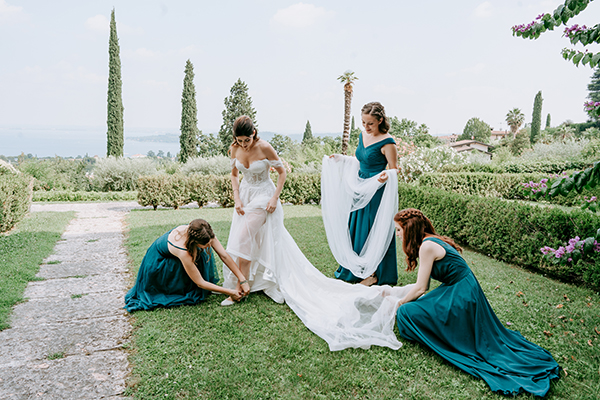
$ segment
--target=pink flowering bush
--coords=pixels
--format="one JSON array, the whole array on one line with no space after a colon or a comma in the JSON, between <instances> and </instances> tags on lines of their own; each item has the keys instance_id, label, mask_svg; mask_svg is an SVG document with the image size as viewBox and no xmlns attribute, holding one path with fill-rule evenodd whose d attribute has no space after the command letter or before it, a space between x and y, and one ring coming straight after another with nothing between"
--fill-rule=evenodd
<instances>
[{"instance_id":1,"label":"pink flowering bush","mask_svg":"<svg viewBox=\"0 0 600 400\"><path fill-rule=\"evenodd\" d=\"M567 244L556 249L546 246L540 249L543 255L543 260L552 265L560 267L573 267L573 273L582 275L584 280L597 286L600 284L600 229L598 229L595 237L589 237L583 240L577 236L569 240Z\"/></svg>"},{"instance_id":2,"label":"pink flowering bush","mask_svg":"<svg viewBox=\"0 0 600 400\"><path fill-rule=\"evenodd\" d=\"M586 112L591 118L596 119L600 118L600 102L588 101L584 103L584 108Z\"/></svg>"}]
</instances>

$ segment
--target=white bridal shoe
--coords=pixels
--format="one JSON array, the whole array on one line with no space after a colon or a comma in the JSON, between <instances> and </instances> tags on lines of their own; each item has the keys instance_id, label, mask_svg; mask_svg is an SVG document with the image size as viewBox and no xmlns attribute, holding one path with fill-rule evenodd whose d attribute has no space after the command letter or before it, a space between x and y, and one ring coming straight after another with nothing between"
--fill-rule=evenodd
<instances>
[{"instance_id":1,"label":"white bridal shoe","mask_svg":"<svg viewBox=\"0 0 600 400\"><path fill-rule=\"evenodd\" d=\"M229 298L225 298L220 304L222 306L229 306L235 304L235 302Z\"/></svg>"}]
</instances>

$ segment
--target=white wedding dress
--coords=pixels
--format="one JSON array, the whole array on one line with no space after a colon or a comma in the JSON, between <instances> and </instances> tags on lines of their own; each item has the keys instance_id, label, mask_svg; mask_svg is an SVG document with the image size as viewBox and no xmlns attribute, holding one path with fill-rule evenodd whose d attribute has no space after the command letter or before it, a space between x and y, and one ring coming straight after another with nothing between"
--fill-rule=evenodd
<instances>
[{"instance_id":1,"label":"white wedding dress","mask_svg":"<svg viewBox=\"0 0 600 400\"><path fill-rule=\"evenodd\" d=\"M234 158L231 163L244 175L239 189L245 215L240 216L234 211L227 249L237 262L238 258L250 259L251 263L249 278L251 291L262 290L275 301L280 303L285 301L307 327L326 341L332 351L353 347L368 348L372 345L385 346L397 350L401 345L393 331L397 303L410 289L412 285L401 287L352 285L343 281L326 277L308 261L284 226L282 205L278 203L275 212L268 214L265 209L276 188L269 176L269 168L283 166L280 160L272 161L266 159L255 161L247 168ZM224 287L235 288L238 280L227 267L223 267Z\"/></svg>"}]
</instances>

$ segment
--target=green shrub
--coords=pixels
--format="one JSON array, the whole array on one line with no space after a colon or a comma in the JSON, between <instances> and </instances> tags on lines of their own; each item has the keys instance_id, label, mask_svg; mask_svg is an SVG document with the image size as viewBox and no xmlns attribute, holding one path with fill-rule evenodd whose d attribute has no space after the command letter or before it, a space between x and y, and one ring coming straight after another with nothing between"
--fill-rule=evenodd
<instances>
[{"instance_id":1,"label":"green shrub","mask_svg":"<svg viewBox=\"0 0 600 400\"><path fill-rule=\"evenodd\" d=\"M589 162L583 161L553 161L551 160L543 161L519 162L515 160L499 164L492 163L488 164L470 164L446 165L440 168L438 172L476 172L499 173L536 173L553 174L560 173L564 171L569 171L583 169L589 165Z\"/></svg>"},{"instance_id":2,"label":"green shrub","mask_svg":"<svg viewBox=\"0 0 600 400\"><path fill-rule=\"evenodd\" d=\"M168 175L160 174L147 176L142 176L138 178L137 186L138 188L137 202L142 206L153 206L154 210L156 210L158 206L162 204L163 200L162 198L168 177Z\"/></svg>"},{"instance_id":3,"label":"green shrub","mask_svg":"<svg viewBox=\"0 0 600 400\"><path fill-rule=\"evenodd\" d=\"M61 202L84 201L125 201L136 200L137 192L133 191L111 192L70 191L69 190L52 190L48 191L33 191L33 201L38 202Z\"/></svg>"},{"instance_id":4,"label":"green shrub","mask_svg":"<svg viewBox=\"0 0 600 400\"><path fill-rule=\"evenodd\" d=\"M164 185L162 188L161 201L160 205L167 207L173 207L176 211L181 206L191 203L188 177L178 174L167 175Z\"/></svg>"},{"instance_id":5,"label":"green shrub","mask_svg":"<svg viewBox=\"0 0 600 400\"><path fill-rule=\"evenodd\" d=\"M95 189L101 191L129 191L137 189L137 183L140 176L152 175L157 173L156 166L152 160L146 159L132 159L121 157L116 158L111 156L97 162L93 172L92 184Z\"/></svg>"},{"instance_id":6,"label":"green shrub","mask_svg":"<svg viewBox=\"0 0 600 400\"><path fill-rule=\"evenodd\" d=\"M230 207L234 206L234 199L230 176L211 176L211 178L213 185L214 200L223 207Z\"/></svg>"},{"instance_id":7,"label":"green shrub","mask_svg":"<svg viewBox=\"0 0 600 400\"><path fill-rule=\"evenodd\" d=\"M0 232L5 232L11 229L25 216L29 209L31 202L33 187L33 179L27 175L21 174L8 174L0 174Z\"/></svg>"},{"instance_id":8,"label":"green shrub","mask_svg":"<svg viewBox=\"0 0 600 400\"><path fill-rule=\"evenodd\" d=\"M226 175L230 173L231 169L230 158L222 155L218 155L211 157L194 157L189 159L181 168L181 172L185 175L197 174L206 175Z\"/></svg>"},{"instance_id":9,"label":"green shrub","mask_svg":"<svg viewBox=\"0 0 600 400\"><path fill-rule=\"evenodd\" d=\"M24 160L19 166L19 170L35 178L33 187L34 191L53 190L61 190L86 191L91 189L89 177L86 174L87 170L91 168L91 161L77 160L66 160L59 157L41 160L35 159Z\"/></svg>"},{"instance_id":10,"label":"green shrub","mask_svg":"<svg viewBox=\"0 0 600 400\"><path fill-rule=\"evenodd\" d=\"M281 202L286 203L291 203L295 205L300 205L310 203L319 204L321 199L321 189L320 174L307 174L291 173L287 175L285 184L280 195Z\"/></svg>"},{"instance_id":11,"label":"green shrub","mask_svg":"<svg viewBox=\"0 0 600 400\"><path fill-rule=\"evenodd\" d=\"M203 175L197 174L193 174L188 177L189 185L189 196L191 201L196 201L200 208L215 198L214 185L214 180L212 176Z\"/></svg>"},{"instance_id":12,"label":"green shrub","mask_svg":"<svg viewBox=\"0 0 600 400\"><path fill-rule=\"evenodd\" d=\"M541 270L564 280L570 280L574 277L568 272L554 270L543 264L540 249L545 246L556 248L575 236L584 237L594 236L600 225L600 216L586 210L574 209L562 209L556 206L546 205L525 204L521 202L452 193L437 188L417 186L399 183L399 208L419 208L429 217L440 234L446 235L487 255L503 261L520 265L528 268ZM585 280L586 273L582 272L577 275Z\"/></svg>"}]
</instances>

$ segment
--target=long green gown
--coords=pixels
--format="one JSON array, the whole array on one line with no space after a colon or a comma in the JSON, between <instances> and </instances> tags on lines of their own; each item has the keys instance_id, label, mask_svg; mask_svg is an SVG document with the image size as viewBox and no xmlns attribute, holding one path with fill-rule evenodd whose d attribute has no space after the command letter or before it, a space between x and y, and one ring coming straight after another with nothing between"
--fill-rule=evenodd
<instances>
[{"instance_id":1,"label":"long green gown","mask_svg":"<svg viewBox=\"0 0 600 400\"><path fill-rule=\"evenodd\" d=\"M170 307L184 305L194 305L206 299L210 291L199 288L191 279L186 272L180 260L168 251L168 239L169 231L157 239L148 249L139 269L135 285L125 296L125 309L129 312L140 310L149 310L159 307ZM206 251L199 248L196 260L196 265L203 278L207 281L215 284L220 280L215 266L214 256L210 248Z\"/></svg>"},{"instance_id":2,"label":"long green gown","mask_svg":"<svg viewBox=\"0 0 600 400\"><path fill-rule=\"evenodd\" d=\"M425 238L439 244L447 251L445 257L434 262L431 277L441 282L440 286L416 300L400 306L397 311L397 323L400 335L409 340L418 342L428 347L442 357L462 370L478 378L484 379L494 392L510 395L525 391L538 396L545 396L549 389L551 379L559 377L559 366L548 351L527 340L518 332L506 329L498 319L483 292L476 278L460 254L451 246L437 237Z\"/></svg>"},{"instance_id":3,"label":"long green gown","mask_svg":"<svg viewBox=\"0 0 600 400\"><path fill-rule=\"evenodd\" d=\"M382 187L375 194L369 203L363 208L350 213L349 222L349 229L354 251L359 255L363 247L375 219L383 193L384 187ZM370 145L365 148L363 144L362 133L359 136L359 143L356 152L356 157L360 163L359 172L359 177L364 178L369 178L378 174L386 168L387 164L387 159L381 152L381 148L387 144L395 144L394 138L387 138ZM377 285L396 285L398 279L395 236L392 235L392 239L388 249L384 256L375 273L377 280ZM339 266L334 275L337 278L351 283L360 282L362 278L357 277L350 271L342 266Z\"/></svg>"}]
</instances>

